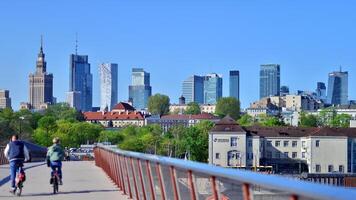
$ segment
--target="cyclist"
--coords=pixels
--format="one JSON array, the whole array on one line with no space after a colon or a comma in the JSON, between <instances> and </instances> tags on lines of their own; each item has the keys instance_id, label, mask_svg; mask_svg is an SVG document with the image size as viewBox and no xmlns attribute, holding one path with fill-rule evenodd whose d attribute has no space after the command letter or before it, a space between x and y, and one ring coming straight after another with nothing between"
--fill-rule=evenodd
<instances>
[{"instance_id":1,"label":"cyclist","mask_svg":"<svg viewBox=\"0 0 356 200\"><path fill-rule=\"evenodd\" d=\"M10 168L11 185L11 189L10 192L14 194L16 191L16 184L15 180L16 178L16 174L19 173L19 169L22 169L22 171L20 172L23 172L22 168L23 166L24 161L28 161L30 159L29 152L27 148L22 141L19 140L19 136L17 134L13 134L15 135L12 135L10 143L8 143L4 151L5 157L9 160Z\"/></svg>"},{"instance_id":2,"label":"cyclist","mask_svg":"<svg viewBox=\"0 0 356 200\"><path fill-rule=\"evenodd\" d=\"M61 146L60 145L60 141L58 137L55 137L53 140L53 144L52 146L48 148L47 155L47 165L52 169L51 173L51 177L53 176L53 172L57 169L58 174L60 181L59 179L59 184L61 185L63 184L62 179L62 161L64 158L64 152ZM50 182L51 184L53 183L51 182ZM52 182L52 177L51 180Z\"/></svg>"}]
</instances>

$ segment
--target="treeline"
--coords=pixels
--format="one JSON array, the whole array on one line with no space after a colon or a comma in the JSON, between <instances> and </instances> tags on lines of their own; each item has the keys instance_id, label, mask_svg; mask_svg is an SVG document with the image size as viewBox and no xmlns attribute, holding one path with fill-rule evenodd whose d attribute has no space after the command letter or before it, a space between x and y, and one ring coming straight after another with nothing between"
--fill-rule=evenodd
<instances>
[{"instance_id":1,"label":"treeline","mask_svg":"<svg viewBox=\"0 0 356 200\"><path fill-rule=\"evenodd\" d=\"M31 112L28 110L22 110L15 112L10 109L4 109L0 110L0 145L5 145L8 143L9 139L12 134L19 134L21 139L30 141L44 146L48 146L52 144L52 137L60 137L62 141L62 146L76 147L87 142L96 142L104 128L99 125L95 125L84 122L84 118L81 112L79 112L64 103L60 103L51 106L42 112Z\"/></svg>"}]
</instances>

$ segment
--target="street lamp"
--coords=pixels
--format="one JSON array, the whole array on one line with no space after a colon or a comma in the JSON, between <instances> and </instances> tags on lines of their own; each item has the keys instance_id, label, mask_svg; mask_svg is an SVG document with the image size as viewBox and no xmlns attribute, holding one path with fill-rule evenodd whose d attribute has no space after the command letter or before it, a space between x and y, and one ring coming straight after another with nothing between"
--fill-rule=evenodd
<instances>
[{"instance_id":1,"label":"street lamp","mask_svg":"<svg viewBox=\"0 0 356 200\"><path fill-rule=\"evenodd\" d=\"M23 116L21 116L19 117L20 121L20 136L22 133L22 121L26 118Z\"/></svg>"}]
</instances>

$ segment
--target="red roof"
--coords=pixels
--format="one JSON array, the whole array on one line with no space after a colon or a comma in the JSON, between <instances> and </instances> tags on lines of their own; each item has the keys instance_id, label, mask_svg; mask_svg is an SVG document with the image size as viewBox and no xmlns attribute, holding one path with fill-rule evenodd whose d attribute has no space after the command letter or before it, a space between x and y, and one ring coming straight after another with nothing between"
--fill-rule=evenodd
<instances>
[{"instance_id":1,"label":"red roof","mask_svg":"<svg viewBox=\"0 0 356 200\"><path fill-rule=\"evenodd\" d=\"M121 102L117 104L113 107L112 111L113 110L121 110L130 111L134 111L135 109L134 107L127 103Z\"/></svg>"},{"instance_id":2,"label":"red roof","mask_svg":"<svg viewBox=\"0 0 356 200\"><path fill-rule=\"evenodd\" d=\"M143 115L139 112L129 112L127 115L127 113L109 112L84 112L84 118L87 120L142 120L144 119Z\"/></svg>"},{"instance_id":3,"label":"red roof","mask_svg":"<svg viewBox=\"0 0 356 200\"><path fill-rule=\"evenodd\" d=\"M161 116L161 119L178 120L183 120L196 119L200 119L202 120L207 119L205 120L219 119L219 118L211 114L207 113L201 113L203 114L189 115L183 114L179 114L165 115Z\"/></svg>"}]
</instances>

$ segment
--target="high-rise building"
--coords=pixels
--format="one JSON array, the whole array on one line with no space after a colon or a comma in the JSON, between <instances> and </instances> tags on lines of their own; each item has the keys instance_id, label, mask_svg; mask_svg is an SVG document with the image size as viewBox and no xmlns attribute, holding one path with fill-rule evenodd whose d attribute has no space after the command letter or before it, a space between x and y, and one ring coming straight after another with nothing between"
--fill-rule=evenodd
<instances>
[{"instance_id":1,"label":"high-rise building","mask_svg":"<svg viewBox=\"0 0 356 200\"><path fill-rule=\"evenodd\" d=\"M289 94L289 87L287 86L281 86L280 91L280 96L285 96Z\"/></svg>"},{"instance_id":2,"label":"high-rise building","mask_svg":"<svg viewBox=\"0 0 356 200\"><path fill-rule=\"evenodd\" d=\"M240 74L238 70L233 70L231 71L230 72L229 83L230 97L234 97L238 100L240 100Z\"/></svg>"},{"instance_id":3,"label":"high-rise building","mask_svg":"<svg viewBox=\"0 0 356 200\"><path fill-rule=\"evenodd\" d=\"M11 99L9 95L9 90L0 90L0 109L9 108L11 108Z\"/></svg>"},{"instance_id":4,"label":"high-rise building","mask_svg":"<svg viewBox=\"0 0 356 200\"><path fill-rule=\"evenodd\" d=\"M345 105L349 103L348 100L348 73L347 71L343 72L341 70L337 72L333 72L329 73L328 85L327 98L327 103L338 105Z\"/></svg>"},{"instance_id":5,"label":"high-rise building","mask_svg":"<svg viewBox=\"0 0 356 200\"><path fill-rule=\"evenodd\" d=\"M316 95L319 99L325 102L327 97L326 94L326 86L324 82L317 82Z\"/></svg>"},{"instance_id":6,"label":"high-rise building","mask_svg":"<svg viewBox=\"0 0 356 200\"><path fill-rule=\"evenodd\" d=\"M33 109L37 110L41 109L47 106L44 104L52 104L53 102L53 75L47 73L46 68L45 54L43 52L43 47L42 36L41 38L41 43L40 50L36 63L36 71L33 75L32 72L29 76L29 100L30 108Z\"/></svg>"},{"instance_id":7,"label":"high-rise building","mask_svg":"<svg viewBox=\"0 0 356 200\"><path fill-rule=\"evenodd\" d=\"M101 99L100 110L103 110L107 109L111 111L113 107L117 104L118 98L118 65L113 63L104 63L99 65L100 86L100 97Z\"/></svg>"},{"instance_id":8,"label":"high-rise building","mask_svg":"<svg viewBox=\"0 0 356 200\"><path fill-rule=\"evenodd\" d=\"M212 73L205 76L204 77L204 104L216 104L218 100L222 97L222 84L223 84L221 75L219 75L215 73Z\"/></svg>"},{"instance_id":9,"label":"high-rise building","mask_svg":"<svg viewBox=\"0 0 356 200\"><path fill-rule=\"evenodd\" d=\"M187 78L187 79L183 81L182 88L182 95L185 99L185 101L187 104L191 102L194 102L202 104L204 103L204 77L194 75Z\"/></svg>"},{"instance_id":10,"label":"high-rise building","mask_svg":"<svg viewBox=\"0 0 356 200\"><path fill-rule=\"evenodd\" d=\"M147 108L149 98L152 94L152 89L150 85L150 73L145 72L142 68L133 68L132 71L132 83L129 87L129 98L132 102L133 106L138 110L144 109Z\"/></svg>"},{"instance_id":11,"label":"high-rise building","mask_svg":"<svg viewBox=\"0 0 356 200\"><path fill-rule=\"evenodd\" d=\"M67 92L67 103L68 103L70 107L75 108L77 110L81 110L81 92L77 91L71 91Z\"/></svg>"},{"instance_id":12,"label":"high-rise building","mask_svg":"<svg viewBox=\"0 0 356 200\"><path fill-rule=\"evenodd\" d=\"M88 57L87 55L83 55L71 54L70 57L70 84L68 96L68 103L77 101L80 99L80 107L75 107L79 110L84 111L91 111L92 109L92 75L90 69L90 64L88 61ZM80 98L78 98L77 95L80 94ZM77 98L75 99L69 99L71 98Z\"/></svg>"},{"instance_id":13,"label":"high-rise building","mask_svg":"<svg viewBox=\"0 0 356 200\"><path fill-rule=\"evenodd\" d=\"M279 96L280 94L280 65L276 64L267 64L265 65L261 65L260 72L260 98L272 96Z\"/></svg>"}]
</instances>

